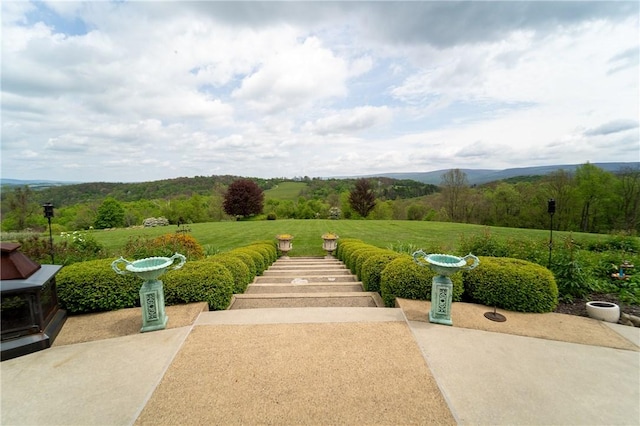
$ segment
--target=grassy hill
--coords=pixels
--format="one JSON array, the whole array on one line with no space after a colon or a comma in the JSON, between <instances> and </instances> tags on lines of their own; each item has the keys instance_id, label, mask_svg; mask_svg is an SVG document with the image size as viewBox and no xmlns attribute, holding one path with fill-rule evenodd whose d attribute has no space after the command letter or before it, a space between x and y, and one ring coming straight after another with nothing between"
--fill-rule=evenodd
<instances>
[{"instance_id":1,"label":"grassy hill","mask_svg":"<svg viewBox=\"0 0 640 426\"><path fill-rule=\"evenodd\" d=\"M298 197L303 189L307 188L308 184L304 182L298 182L288 181L286 182L282 182L276 185L272 188L265 191L264 190L265 200L273 199L284 200L290 200L295 201Z\"/></svg>"},{"instance_id":2,"label":"grassy hill","mask_svg":"<svg viewBox=\"0 0 640 426\"><path fill-rule=\"evenodd\" d=\"M287 220L263 221L216 222L190 224L191 235L211 253L226 251L261 240L275 241L275 235L285 233L294 234L293 248L289 256L321 256L325 254L321 247L322 243L321 235L326 232L335 232L342 238L356 238L385 249L392 245L402 245L428 251L452 252L457 248L463 236L467 238L477 234L483 234L490 230L491 234L498 238L519 240L530 239L547 243L550 233L546 230L508 228L456 223L419 221L367 220ZM175 232L176 226L133 229L122 229L103 231L93 231L91 235L116 257L120 255L117 251L125 245L129 238L140 235L155 236ZM577 241L590 241L604 239L606 235L572 233L555 231L554 240L559 241L568 236Z\"/></svg>"}]
</instances>

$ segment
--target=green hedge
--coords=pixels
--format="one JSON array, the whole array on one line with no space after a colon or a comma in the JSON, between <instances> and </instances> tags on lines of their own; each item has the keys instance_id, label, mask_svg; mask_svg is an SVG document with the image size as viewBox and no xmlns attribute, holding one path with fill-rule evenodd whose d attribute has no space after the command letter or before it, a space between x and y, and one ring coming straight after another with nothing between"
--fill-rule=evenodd
<instances>
[{"instance_id":1,"label":"green hedge","mask_svg":"<svg viewBox=\"0 0 640 426\"><path fill-rule=\"evenodd\" d=\"M346 265L352 273L357 275L356 267L357 263L357 259L361 256L366 255L366 252L370 252L374 247L363 243L363 244L359 245L357 249L353 250L347 257Z\"/></svg>"},{"instance_id":2,"label":"green hedge","mask_svg":"<svg viewBox=\"0 0 640 426\"><path fill-rule=\"evenodd\" d=\"M383 249L363 242L357 239L340 239L336 253L337 258L343 261L348 268L361 280L366 291L373 291L380 292L380 276L382 271L390 261L401 255L391 250Z\"/></svg>"},{"instance_id":3,"label":"green hedge","mask_svg":"<svg viewBox=\"0 0 640 426\"><path fill-rule=\"evenodd\" d=\"M232 252L233 254L238 253L244 253L252 257L255 267L256 275L261 275L269 264L267 260L264 256L262 252L254 248L243 247L238 249L234 249Z\"/></svg>"},{"instance_id":4,"label":"green hedge","mask_svg":"<svg viewBox=\"0 0 640 426\"><path fill-rule=\"evenodd\" d=\"M106 311L139 306L139 290L142 284L142 280L132 275L117 275L110 266L114 259L100 259L76 263L62 268L56 277L57 294L61 307L71 313L81 313L101 311Z\"/></svg>"},{"instance_id":5,"label":"green hedge","mask_svg":"<svg viewBox=\"0 0 640 426\"><path fill-rule=\"evenodd\" d=\"M196 261L187 261L183 268L174 271L170 270L160 278L163 282L166 305L204 301L208 303L210 310L227 309L233 293L243 293L250 282L276 259L277 253L274 242L260 242ZM56 276L59 304L71 314L106 311L139 306L139 290L143 281L133 275L118 275L111 268L112 259L102 259L78 263L64 267Z\"/></svg>"},{"instance_id":6,"label":"green hedge","mask_svg":"<svg viewBox=\"0 0 640 426\"><path fill-rule=\"evenodd\" d=\"M367 248L359 251L358 250L358 254L354 256L354 272L362 281L362 267L365 261L371 257L377 254L384 252L384 249L376 247L371 246Z\"/></svg>"},{"instance_id":7,"label":"green hedge","mask_svg":"<svg viewBox=\"0 0 640 426\"><path fill-rule=\"evenodd\" d=\"M249 270L251 279L257 275L257 268L253 256L244 251L240 247L239 249L235 249L223 254L228 254L238 258L243 261Z\"/></svg>"},{"instance_id":8,"label":"green hedge","mask_svg":"<svg viewBox=\"0 0 640 426\"><path fill-rule=\"evenodd\" d=\"M380 292L380 287L381 273L390 262L400 256L400 254L389 250L381 250L378 253L373 255L366 259L362 265L360 278L366 291L371 291Z\"/></svg>"},{"instance_id":9,"label":"green hedge","mask_svg":"<svg viewBox=\"0 0 640 426\"><path fill-rule=\"evenodd\" d=\"M351 238L342 238L338 240L336 252L335 254L338 259L346 263L346 255L349 251L350 246L357 244L363 244L362 240Z\"/></svg>"},{"instance_id":10,"label":"green hedge","mask_svg":"<svg viewBox=\"0 0 640 426\"><path fill-rule=\"evenodd\" d=\"M480 257L480 266L464 274L464 281L465 293L472 301L513 311L524 312L551 312L556 308L558 301L558 289L552 273L547 268L527 261L510 258Z\"/></svg>"},{"instance_id":11,"label":"green hedge","mask_svg":"<svg viewBox=\"0 0 640 426\"><path fill-rule=\"evenodd\" d=\"M207 261L213 261L221 263L232 274L234 281L234 293L241 294L239 293L244 293L248 285L254 278L245 262L240 257L227 253L222 253L206 258Z\"/></svg>"},{"instance_id":12,"label":"green hedge","mask_svg":"<svg viewBox=\"0 0 640 426\"><path fill-rule=\"evenodd\" d=\"M278 257L278 253L277 248L275 242L265 241L260 241L262 242L257 242L250 245L246 246L246 248L254 249L260 252L263 256L264 261L266 266L270 265L276 261Z\"/></svg>"},{"instance_id":13,"label":"green hedge","mask_svg":"<svg viewBox=\"0 0 640 426\"><path fill-rule=\"evenodd\" d=\"M364 243L354 243L345 248L344 254L344 262L347 268L351 270L352 273L355 273L355 258L360 250L368 250L371 246Z\"/></svg>"},{"instance_id":14,"label":"green hedge","mask_svg":"<svg viewBox=\"0 0 640 426\"><path fill-rule=\"evenodd\" d=\"M411 256L402 254L387 265L381 273L380 283L381 295L387 307L391 307L395 306L395 297L418 300L430 300L431 296L432 280L435 274L430 268L423 266L417 265ZM460 273L456 273L450 277L453 283L453 292L452 297L453 301L460 301L464 291L463 280Z\"/></svg>"},{"instance_id":15,"label":"green hedge","mask_svg":"<svg viewBox=\"0 0 640 426\"><path fill-rule=\"evenodd\" d=\"M111 269L111 258L73 264L63 268L56 276L57 292L61 307L72 314L114 310L139 306L139 291L143 281L133 275L118 275ZM169 271L160 278L163 282L166 305L204 301L208 303L210 310L225 309L230 302L234 287L234 280L232 275L221 263L203 260L184 263L184 267L178 270Z\"/></svg>"},{"instance_id":16,"label":"green hedge","mask_svg":"<svg viewBox=\"0 0 640 426\"><path fill-rule=\"evenodd\" d=\"M201 261L187 262L182 269L169 272L161 277L164 284L165 301L166 305L197 302L203 301L208 303L210 310L223 310L229 306L234 290L234 277L224 265L218 262L205 260Z\"/></svg>"}]
</instances>

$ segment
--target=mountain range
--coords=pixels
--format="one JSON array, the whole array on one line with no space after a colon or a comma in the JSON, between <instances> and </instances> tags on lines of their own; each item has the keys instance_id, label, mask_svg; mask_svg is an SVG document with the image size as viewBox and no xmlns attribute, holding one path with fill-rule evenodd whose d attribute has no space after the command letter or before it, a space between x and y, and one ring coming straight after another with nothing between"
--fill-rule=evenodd
<instances>
[{"instance_id":1,"label":"mountain range","mask_svg":"<svg viewBox=\"0 0 640 426\"><path fill-rule=\"evenodd\" d=\"M517 177L526 176L542 176L560 170L574 172L579 165L556 165L501 169L459 169L466 174L467 180L470 185L475 185ZM339 179L344 178L385 177L402 180L407 179L429 184L437 185L441 183L442 175L452 169L443 169L429 172L397 172L376 174L360 176L349 176L331 177ZM28 186L34 189L41 189L58 186L78 184L82 182L73 182L42 180L22 180L6 178L0 178L0 186ZM626 168L640 169L640 162L613 162L609 163L591 163L604 170L614 173Z\"/></svg>"},{"instance_id":2,"label":"mountain range","mask_svg":"<svg viewBox=\"0 0 640 426\"><path fill-rule=\"evenodd\" d=\"M542 176L560 170L564 170L568 172L574 172L580 165L561 165L541 166L518 168L512 168L500 170L488 169L459 169L465 173L469 184L475 185L517 177L524 176ZM424 183L437 185L441 183L442 175L452 169L443 169L438 171L424 172L387 173L363 176L358 177L386 177L396 179L409 179ZM614 162L610 163L590 163L604 170L614 173L626 168L640 169L640 162Z\"/></svg>"}]
</instances>

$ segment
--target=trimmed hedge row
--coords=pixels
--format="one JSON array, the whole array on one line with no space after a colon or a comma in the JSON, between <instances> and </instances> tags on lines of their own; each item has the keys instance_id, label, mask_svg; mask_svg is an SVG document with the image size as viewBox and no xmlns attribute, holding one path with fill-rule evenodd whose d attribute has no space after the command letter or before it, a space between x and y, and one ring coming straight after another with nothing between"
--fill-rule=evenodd
<instances>
[{"instance_id":1,"label":"trimmed hedge row","mask_svg":"<svg viewBox=\"0 0 640 426\"><path fill-rule=\"evenodd\" d=\"M453 274L451 278L453 285L452 301L467 300L514 311L527 312L552 312L558 304L558 289L552 272L540 265L523 260L508 258L480 257L480 265L472 271ZM436 275L430 268L417 265L411 256L373 246L356 239L340 239L335 255L361 280L366 291L379 291L386 306L394 306L396 297L421 300L430 300L431 296L432 279Z\"/></svg>"},{"instance_id":2,"label":"trimmed hedge row","mask_svg":"<svg viewBox=\"0 0 640 426\"><path fill-rule=\"evenodd\" d=\"M211 261L220 263L231 273L234 283L233 293L244 293L248 285L252 280L253 278L247 265L241 258L228 253L222 253L206 258L206 261Z\"/></svg>"},{"instance_id":3,"label":"trimmed hedge row","mask_svg":"<svg viewBox=\"0 0 640 426\"><path fill-rule=\"evenodd\" d=\"M399 253L388 250L383 253L376 253L363 262L360 278L367 292L369 291L381 292L380 284L382 272L391 261L399 257Z\"/></svg>"},{"instance_id":4,"label":"trimmed hedge row","mask_svg":"<svg viewBox=\"0 0 640 426\"><path fill-rule=\"evenodd\" d=\"M113 310L131 307L139 305L139 290L142 283L140 279L132 275L123 276L115 273L111 267L112 259L100 259L90 261L80 262L63 267L56 276L57 295L61 306L70 313L81 313Z\"/></svg>"},{"instance_id":5,"label":"trimmed hedge row","mask_svg":"<svg viewBox=\"0 0 640 426\"><path fill-rule=\"evenodd\" d=\"M196 261L186 263L183 268L165 274L162 278L164 285L165 305L174 305L184 303L190 303L203 301L208 303L210 310L223 310L229 305L234 291L234 277L222 263L211 261Z\"/></svg>"},{"instance_id":6,"label":"trimmed hedge row","mask_svg":"<svg viewBox=\"0 0 640 426\"><path fill-rule=\"evenodd\" d=\"M381 273L381 296L384 301L386 306L391 307L395 306L395 301L396 297L418 300L431 300L432 279L436 274L428 267L418 265L410 255L402 254L387 265ZM458 273L451 275L453 286L452 301L461 301L464 290L462 275Z\"/></svg>"},{"instance_id":7,"label":"trimmed hedge row","mask_svg":"<svg viewBox=\"0 0 640 426\"><path fill-rule=\"evenodd\" d=\"M551 312L556 308L558 301L558 290L555 279L551 271L540 265L527 261L511 258L479 257L480 265L473 270L464 273L464 281L465 293L472 301L513 311L526 312Z\"/></svg>"},{"instance_id":8,"label":"trimmed hedge row","mask_svg":"<svg viewBox=\"0 0 640 426\"><path fill-rule=\"evenodd\" d=\"M234 293L243 293L255 276L261 274L277 257L275 242L259 242L209 257L202 260L189 261L179 270L169 271L162 276L166 305L170 305L203 301L207 302L210 310L221 310L227 308ZM72 314L106 311L139 306L139 291L143 281L133 275L118 275L111 268L112 258L76 263L65 267L57 274L56 281L60 306Z\"/></svg>"},{"instance_id":9,"label":"trimmed hedge row","mask_svg":"<svg viewBox=\"0 0 640 426\"><path fill-rule=\"evenodd\" d=\"M351 271L359 277L363 284L365 291L380 291L380 276L382 271L391 260L399 256L396 252L370 245L356 239L339 239L338 246L336 252L337 258L343 261Z\"/></svg>"}]
</instances>

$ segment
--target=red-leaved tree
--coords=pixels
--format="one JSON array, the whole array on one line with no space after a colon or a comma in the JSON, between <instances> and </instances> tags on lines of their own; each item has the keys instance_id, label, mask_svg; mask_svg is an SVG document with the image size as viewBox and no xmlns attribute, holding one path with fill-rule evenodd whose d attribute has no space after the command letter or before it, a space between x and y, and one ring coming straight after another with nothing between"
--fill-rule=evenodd
<instances>
[{"instance_id":1,"label":"red-leaved tree","mask_svg":"<svg viewBox=\"0 0 640 426\"><path fill-rule=\"evenodd\" d=\"M261 188L254 182L248 179L239 179L230 184L224 198L223 206L225 213L238 217L247 217L262 213L264 201L264 194Z\"/></svg>"},{"instance_id":2,"label":"red-leaved tree","mask_svg":"<svg viewBox=\"0 0 640 426\"><path fill-rule=\"evenodd\" d=\"M376 204L376 198L370 183L367 179L362 178L357 180L355 183L355 188L349 193L349 202L354 211L355 211L363 217L367 217Z\"/></svg>"}]
</instances>

